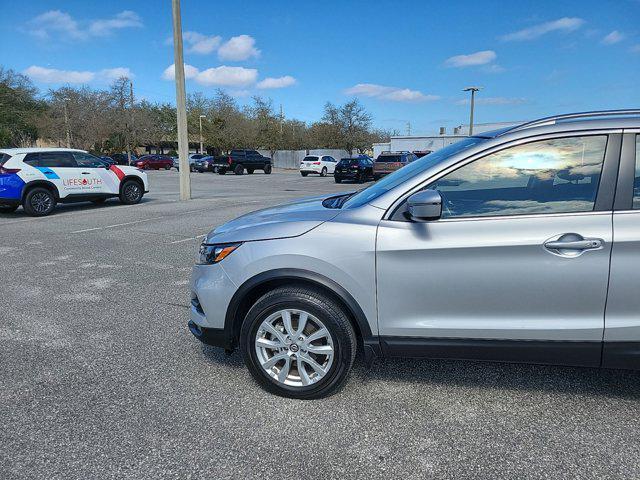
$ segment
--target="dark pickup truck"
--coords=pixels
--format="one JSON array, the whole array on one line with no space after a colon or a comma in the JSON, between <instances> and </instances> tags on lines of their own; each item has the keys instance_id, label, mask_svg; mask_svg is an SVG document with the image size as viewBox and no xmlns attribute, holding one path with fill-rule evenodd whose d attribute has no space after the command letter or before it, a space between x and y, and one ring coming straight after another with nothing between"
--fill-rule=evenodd
<instances>
[{"instance_id":1,"label":"dark pickup truck","mask_svg":"<svg viewBox=\"0 0 640 480\"><path fill-rule=\"evenodd\" d=\"M272 170L272 163L271 158L263 156L255 150L236 149L231 151L229 155L215 157L210 167L212 170L217 171L220 175L224 175L227 171L231 171L238 175L242 175L245 171L251 175L256 170L263 170L265 174L270 174Z\"/></svg>"}]
</instances>

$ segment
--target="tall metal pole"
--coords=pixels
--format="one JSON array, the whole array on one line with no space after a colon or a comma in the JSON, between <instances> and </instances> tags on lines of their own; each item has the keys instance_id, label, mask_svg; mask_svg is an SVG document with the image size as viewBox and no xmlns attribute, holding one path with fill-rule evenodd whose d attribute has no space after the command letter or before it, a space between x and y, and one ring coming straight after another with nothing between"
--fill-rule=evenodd
<instances>
[{"instance_id":1,"label":"tall metal pole","mask_svg":"<svg viewBox=\"0 0 640 480\"><path fill-rule=\"evenodd\" d=\"M129 97L130 103L130 111L131 115L130 116L131 126L129 134L127 135L131 140L131 142L127 142L127 148L128 164L131 165L131 147L130 143L135 143L134 118L134 101L133 84L130 79L130 99ZM132 146L135 148L135 145Z\"/></svg>"},{"instance_id":2,"label":"tall metal pole","mask_svg":"<svg viewBox=\"0 0 640 480\"><path fill-rule=\"evenodd\" d=\"M200 144L200 152L202 155L204 151L203 148L203 142L202 123L202 118L206 118L206 116L205 115L201 115L199 116Z\"/></svg>"},{"instance_id":3,"label":"tall metal pole","mask_svg":"<svg viewBox=\"0 0 640 480\"><path fill-rule=\"evenodd\" d=\"M470 110L469 137L473 134L474 111L475 97L475 93L479 91L481 87L468 87L462 90L465 91L471 91Z\"/></svg>"},{"instance_id":4,"label":"tall metal pole","mask_svg":"<svg viewBox=\"0 0 640 480\"><path fill-rule=\"evenodd\" d=\"M190 172L188 158L188 138L186 108L185 77L184 72L183 47L181 23L180 0L172 0L174 53L174 63L176 91L177 125L179 162L180 194L180 200L185 201L191 199Z\"/></svg>"}]
</instances>

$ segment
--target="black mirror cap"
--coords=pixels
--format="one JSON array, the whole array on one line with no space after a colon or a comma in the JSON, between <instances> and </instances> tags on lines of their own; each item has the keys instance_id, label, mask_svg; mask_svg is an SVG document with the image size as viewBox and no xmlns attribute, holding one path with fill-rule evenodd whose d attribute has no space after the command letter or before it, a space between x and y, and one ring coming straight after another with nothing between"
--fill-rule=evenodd
<instances>
[{"instance_id":1,"label":"black mirror cap","mask_svg":"<svg viewBox=\"0 0 640 480\"><path fill-rule=\"evenodd\" d=\"M424 190L411 195L407 200L407 212L412 220L420 222L437 220L441 218L442 210L442 199L440 193L435 190Z\"/></svg>"}]
</instances>

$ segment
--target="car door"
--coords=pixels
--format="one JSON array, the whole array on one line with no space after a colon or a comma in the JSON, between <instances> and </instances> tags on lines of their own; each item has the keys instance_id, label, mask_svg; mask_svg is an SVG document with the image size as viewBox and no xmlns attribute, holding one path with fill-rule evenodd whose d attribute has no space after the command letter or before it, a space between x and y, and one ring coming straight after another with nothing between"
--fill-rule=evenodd
<instances>
[{"instance_id":1,"label":"car door","mask_svg":"<svg viewBox=\"0 0 640 480\"><path fill-rule=\"evenodd\" d=\"M58 189L60 199L70 196L82 195L87 188L95 185L95 178L88 169L80 168L70 151L51 151L49 152L41 152L39 156L37 168L45 175L48 180L55 184Z\"/></svg>"},{"instance_id":2,"label":"car door","mask_svg":"<svg viewBox=\"0 0 640 480\"><path fill-rule=\"evenodd\" d=\"M612 183L615 179L620 146L620 135L585 134L518 142L477 159L460 163L424 187L439 191L442 198L442 218L429 222L413 222L395 216L381 222L377 234L377 272L379 328L384 347L391 353L408 347L415 355L598 365L600 361L612 237Z\"/></svg>"},{"instance_id":3,"label":"car door","mask_svg":"<svg viewBox=\"0 0 640 480\"><path fill-rule=\"evenodd\" d=\"M640 129L625 130L623 142L613 218L614 236L615 240L611 258L611 267L608 297L605 316L605 329L603 351L603 366L615 368L629 368L640 369L640 295L640 265L638 253L640 249Z\"/></svg>"},{"instance_id":4,"label":"car door","mask_svg":"<svg viewBox=\"0 0 640 480\"><path fill-rule=\"evenodd\" d=\"M327 160L327 166L328 172L329 174L333 174L335 172L335 168L337 163L336 159L331 156L327 156L326 158Z\"/></svg>"},{"instance_id":5,"label":"car door","mask_svg":"<svg viewBox=\"0 0 640 480\"><path fill-rule=\"evenodd\" d=\"M120 180L114 170L102 160L94 156L84 152L74 152L73 155L83 176L92 180L85 190L85 194L118 194L119 190ZM86 176L88 171L91 176Z\"/></svg>"}]
</instances>

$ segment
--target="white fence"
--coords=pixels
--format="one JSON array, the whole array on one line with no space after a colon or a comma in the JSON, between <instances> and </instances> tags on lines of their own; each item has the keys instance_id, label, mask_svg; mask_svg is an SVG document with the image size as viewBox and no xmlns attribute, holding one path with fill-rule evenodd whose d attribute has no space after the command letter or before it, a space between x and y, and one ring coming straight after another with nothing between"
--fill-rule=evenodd
<instances>
[{"instance_id":1,"label":"white fence","mask_svg":"<svg viewBox=\"0 0 640 480\"><path fill-rule=\"evenodd\" d=\"M301 161L306 155L315 155L319 156L326 155L331 156L337 160L350 156L346 150L334 149L313 149L309 150L277 150L272 157L271 152L263 150L258 150L261 154L272 158L273 166L278 168L293 169L298 169Z\"/></svg>"}]
</instances>

